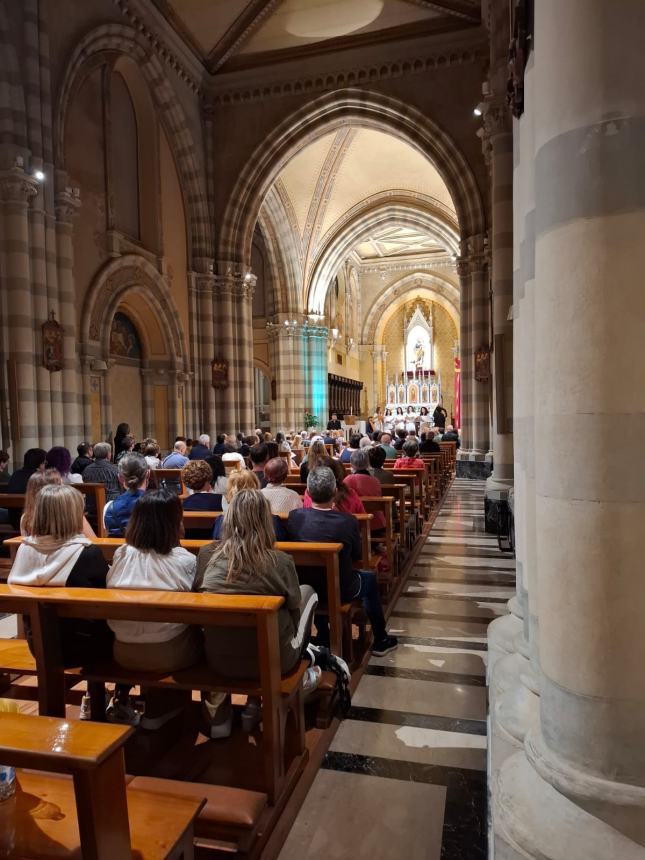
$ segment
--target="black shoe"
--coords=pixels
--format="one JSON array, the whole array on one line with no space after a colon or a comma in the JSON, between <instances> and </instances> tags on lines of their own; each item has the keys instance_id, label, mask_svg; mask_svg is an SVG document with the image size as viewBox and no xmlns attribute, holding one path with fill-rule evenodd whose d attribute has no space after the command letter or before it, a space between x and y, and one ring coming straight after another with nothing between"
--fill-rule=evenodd
<instances>
[{"instance_id":1,"label":"black shoe","mask_svg":"<svg viewBox=\"0 0 645 860\"><path fill-rule=\"evenodd\" d=\"M398 640L392 636L386 635L383 639L378 642L375 642L372 648L372 652L373 656L381 657L395 650L398 646Z\"/></svg>"}]
</instances>

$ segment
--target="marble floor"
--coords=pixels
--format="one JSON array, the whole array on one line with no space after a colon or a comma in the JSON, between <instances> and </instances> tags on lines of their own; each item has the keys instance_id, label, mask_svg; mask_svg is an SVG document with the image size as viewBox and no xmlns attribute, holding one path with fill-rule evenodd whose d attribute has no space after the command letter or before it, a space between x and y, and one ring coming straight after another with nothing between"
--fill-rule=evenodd
<instances>
[{"instance_id":1,"label":"marble floor","mask_svg":"<svg viewBox=\"0 0 645 860\"><path fill-rule=\"evenodd\" d=\"M496 538L484 534L484 481L454 480L406 586L389 620L390 631L399 638L399 649L383 658L372 657L355 693L349 717L342 722L280 854L280 860L346 860L393 858L411 860L478 860L486 857L486 739L487 695L485 676L488 623L506 610L506 603L514 595L514 558L498 551Z\"/></svg>"}]
</instances>

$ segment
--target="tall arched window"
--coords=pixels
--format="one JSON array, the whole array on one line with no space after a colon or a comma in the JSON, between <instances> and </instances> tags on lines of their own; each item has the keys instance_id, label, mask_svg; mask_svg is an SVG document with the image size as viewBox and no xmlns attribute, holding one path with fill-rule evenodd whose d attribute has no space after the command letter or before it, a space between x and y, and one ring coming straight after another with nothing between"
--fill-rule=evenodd
<instances>
[{"instance_id":1,"label":"tall arched window","mask_svg":"<svg viewBox=\"0 0 645 860\"><path fill-rule=\"evenodd\" d=\"M116 228L135 240L140 240L138 131L136 112L129 90L123 77L118 71L111 74L110 124L111 186L112 190L115 224Z\"/></svg>"}]
</instances>

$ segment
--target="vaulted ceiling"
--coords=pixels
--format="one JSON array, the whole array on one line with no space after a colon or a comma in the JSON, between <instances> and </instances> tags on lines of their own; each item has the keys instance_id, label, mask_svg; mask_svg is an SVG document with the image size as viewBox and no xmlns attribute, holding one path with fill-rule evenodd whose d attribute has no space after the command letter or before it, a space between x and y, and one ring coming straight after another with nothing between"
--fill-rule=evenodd
<instances>
[{"instance_id":1,"label":"vaulted ceiling","mask_svg":"<svg viewBox=\"0 0 645 860\"><path fill-rule=\"evenodd\" d=\"M480 20L480 0L152 0L198 54L211 72L249 66L278 61L303 54L395 39L415 38L427 34L449 31L478 25Z\"/></svg>"},{"instance_id":2,"label":"vaulted ceiling","mask_svg":"<svg viewBox=\"0 0 645 860\"><path fill-rule=\"evenodd\" d=\"M358 266L406 260L412 267L421 263L431 267L434 260L450 261L456 246L457 225L453 202L445 182L432 164L409 144L391 135L369 128L347 127L321 137L293 157L274 182L261 213L261 219L269 219L273 225L273 233L299 273L298 278L305 288L339 252L344 260L351 255Z\"/></svg>"}]
</instances>

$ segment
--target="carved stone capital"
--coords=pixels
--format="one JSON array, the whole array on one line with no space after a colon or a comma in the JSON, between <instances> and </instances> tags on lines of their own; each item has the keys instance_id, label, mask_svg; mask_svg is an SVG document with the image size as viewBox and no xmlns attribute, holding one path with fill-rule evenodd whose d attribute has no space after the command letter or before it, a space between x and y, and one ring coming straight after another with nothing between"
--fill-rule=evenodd
<instances>
[{"instance_id":1,"label":"carved stone capital","mask_svg":"<svg viewBox=\"0 0 645 860\"><path fill-rule=\"evenodd\" d=\"M39 184L37 180L25 172L23 168L16 166L11 169L0 171L0 200L7 202L26 204L38 194L39 188Z\"/></svg>"},{"instance_id":2,"label":"carved stone capital","mask_svg":"<svg viewBox=\"0 0 645 860\"><path fill-rule=\"evenodd\" d=\"M70 224L80 208L81 204L80 195L80 191L78 188L66 187L64 190L56 194L55 201L55 207L56 217L59 222Z\"/></svg>"}]
</instances>

